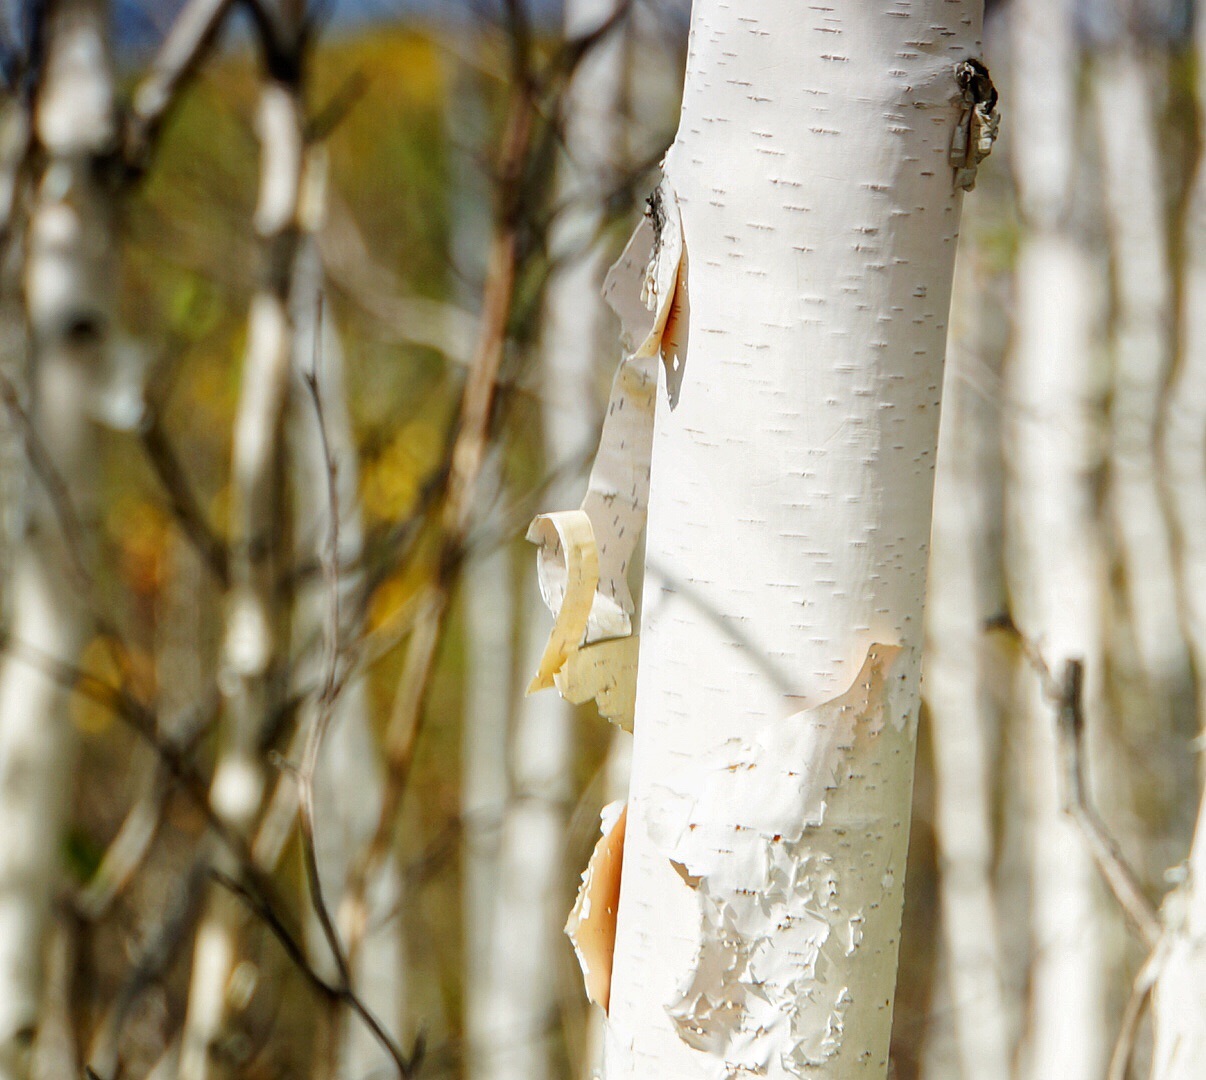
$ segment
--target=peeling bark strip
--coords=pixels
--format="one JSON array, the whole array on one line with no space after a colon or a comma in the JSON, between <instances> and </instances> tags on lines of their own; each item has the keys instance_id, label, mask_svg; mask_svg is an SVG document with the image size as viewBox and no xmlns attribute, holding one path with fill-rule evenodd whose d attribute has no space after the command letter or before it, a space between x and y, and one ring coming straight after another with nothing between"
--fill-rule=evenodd
<instances>
[{"instance_id":1,"label":"peeling bark strip","mask_svg":"<svg viewBox=\"0 0 1206 1080\"><path fill-rule=\"evenodd\" d=\"M601 834L581 879L575 903L565 927L582 970L588 999L608 1011L627 812L623 801L607 804L602 813Z\"/></svg>"},{"instance_id":2,"label":"peeling bark strip","mask_svg":"<svg viewBox=\"0 0 1206 1080\"><path fill-rule=\"evenodd\" d=\"M604 283L604 295L620 319L625 354L614 379L600 443L581 509L537 516L526 537L540 546L537 564L541 594L556 620L538 670L528 688L528 694L554 685L573 704L595 699L601 714L631 732L636 678L636 651L631 622L634 606L627 582L629 564L645 526L656 382L655 357L662 356L670 388L685 361L685 287L680 269L685 263L677 201L669 184L664 180L650 197L646 215Z\"/></svg>"},{"instance_id":3,"label":"peeling bark strip","mask_svg":"<svg viewBox=\"0 0 1206 1080\"><path fill-rule=\"evenodd\" d=\"M960 199L951 171L956 128L966 118L968 81L958 74L976 51L981 6L971 0L871 0L860 4L806 6L774 0L755 6L696 0L680 130L666 160L661 205L673 196L684 252L660 343L670 404L655 411L634 757L610 1003L606 1074L609 1080L691 1080L708 1077L882 1078L886 1073L912 779L922 604L943 354ZM653 275L663 302L664 233ZM629 258L635 281L645 263Z\"/></svg>"}]
</instances>

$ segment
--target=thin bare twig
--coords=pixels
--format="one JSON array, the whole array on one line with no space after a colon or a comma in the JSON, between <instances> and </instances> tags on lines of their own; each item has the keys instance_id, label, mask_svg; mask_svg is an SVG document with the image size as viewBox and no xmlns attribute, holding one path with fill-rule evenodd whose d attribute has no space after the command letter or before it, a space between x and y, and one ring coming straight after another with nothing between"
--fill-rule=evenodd
<instances>
[{"instance_id":1,"label":"thin bare twig","mask_svg":"<svg viewBox=\"0 0 1206 1080\"><path fill-rule=\"evenodd\" d=\"M64 543L70 571L75 576L80 587L90 593L96 591L97 585L83 550L81 538L84 532L67 484L55 465L38 432L32 418L22 406L18 390L7 374L0 372L0 399L16 427L20 430L30 465L45 491Z\"/></svg>"},{"instance_id":2,"label":"thin bare twig","mask_svg":"<svg viewBox=\"0 0 1206 1080\"><path fill-rule=\"evenodd\" d=\"M367 849L350 870L345 899L353 913L348 954L354 956L366 924L365 888L374 870L389 849L422 728L424 703L449 606L452 589L463 561L481 471L487 448L519 268L521 230L530 224L531 210L527 181L540 117L544 114L542 93L564 93L567 75L619 20L610 20L565 53L561 70L550 64L541 79L535 71L528 13L524 0L505 0L505 15L510 31L512 72L507 114L499 144L495 182L495 214L478 335L463 390L457 425L442 486L443 506L438 523L436 576L418 607L386 737L387 780L377 827Z\"/></svg>"},{"instance_id":3,"label":"thin bare twig","mask_svg":"<svg viewBox=\"0 0 1206 1080\"><path fill-rule=\"evenodd\" d=\"M97 1028L88 1053L88 1074L98 1078L116 1075L118 1068L118 1048L123 1028L134 1006L142 995L164 977L175 959L186 944L189 932L200 913L203 888L208 868L205 858L197 858L168 899L162 920L141 946L132 966L125 975L111 1005Z\"/></svg>"},{"instance_id":4,"label":"thin bare twig","mask_svg":"<svg viewBox=\"0 0 1206 1080\"><path fill-rule=\"evenodd\" d=\"M1044 697L1058 709L1056 726L1063 807L1078 826L1095 866L1134 929L1149 949L1155 949L1163 932L1157 910L1143 891L1138 878L1091 802L1084 742L1086 728L1083 697L1084 663L1079 659L1067 659L1061 679L1055 678L1038 648L1006 616L992 620L989 627L1010 632L1019 641L1023 654L1039 677Z\"/></svg>"},{"instance_id":5,"label":"thin bare twig","mask_svg":"<svg viewBox=\"0 0 1206 1080\"><path fill-rule=\"evenodd\" d=\"M289 957L312 984L331 1000L345 1005L358 1015L396 1064L403 1080L412 1077L422 1055L422 1037L407 1057L344 978L338 986L325 982L307 961L304 950L287 927L270 882L256 864L245 842L230 830L210 806L205 782L177 749L157 736L154 713L124 691L57 659L36 648L9 638L3 642L10 653L35 666L61 685L108 708L151 744L165 765L204 816L210 828L235 859L241 879L212 868L209 875L243 901L259 917L281 943Z\"/></svg>"},{"instance_id":6,"label":"thin bare twig","mask_svg":"<svg viewBox=\"0 0 1206 1080\"><path fill-rule=\"evenodd\" d=\"M288 927L275 909L264 903L262 896L239 880L219 870L210 870L212 879L239 899L272 933L289 959L314 990L332 1002L345 1005L359 1017L389 1055L403 1080L408 1080L416 1074L423 1057L425 1040L422 1034L417 1037L409 1055L402 1050L375 1016L349 986L332 984L322 977L309 962L304 949L297 936Z\"/></svg>"},{"instance_id":7,"label":"thin bare twig","mask_svg":"<svg viewBox=\"0 0 1206 1080\"><path fill-rule=\"evenodd\" d=\"M1057 727L1062 765L1065 809L1079 825L1098 870L1135 929L1149 948L1154 948L1160 938L1161 928L1156 908L1144 893L1135 874L1091 802L1088 792L1084 743L1085 724L1083 706L1084 664L1078 658L1066 662L1060 693L1056 700L1058 707Z\"/></svg>"},{"instance_id":8,"label":"thin bare twig","mask_svg":"<svg viewBox=\"0 0 1206 1080\"><path fill-rule=\"evenodd\" d=\"M1135 976L1124 1010L1107 1072L1107 1080L1126 1080L1142 1015L1168 953L1168 937L1162 937Z\"/></svg>"},{"instance_id":9,"label":"thin bare twig","mask_svg":"<svg viewBox=\"0 0 1206 1080\"><path fill-rule=\"evenodd\" d=\"M86 885L80 890L74 905L77 913L93 923L103 917L114 901L128 886L143 865L163 824L168 806L171 788L162 766L156 766L147 788L135 802Z\"/></svg>"},{"instance_id":10,"label":"thin bare twig","mask_svg":"<svg viewBox=\"0 0 1206 1080\"><path fill-rule=\"evenodd\" d=\"M451 448L441 517L436 574L416 617L386 738L387 781L377 826L367 849L350 872L346 897L354 914L349 951L353 956L363 935L366 918L364 895L369 879L391 844L396 817L406 789L415 748L421 731L423 705L469 526L476 488L489 435L489 426L515 287L518 256L518 233L523 214L522 177L530 143L535 110L530 77L515 80L501 145L497 217L488 266L479 337L463 391L456 435Z\"/></svg>"},{"instance_id":11,"label":"thin bare twig","mask_svg":"<svg viewBox=\"0 0 1206 1080\"><path fill-rule=\"evenodd\" d=\"M323 561L327 603L325 626L325 672L318 696L315 717L308 733L301 766L297 772L299 820L302 837L302 850L311 902L337 969L341 985L348 988L351 983L351 967L324 895L317 859L313 784L319 756L337 698L337 681L340 657L339 501L337 464L331 451L322 399L318 384L317 355L322 332L322 299L320 294L316 316L314 369L302 375L313 405L326 473L329 521Z\"/></svg>"},{"instance_id":12,"label":"thin bare twig","mask_svg":"<svg viewBox=\"0 0 1206 1080\"><path fill-rule=\"evenodd\" d=\"M352 110L366 94L371 81L362 69L356 69L335 89L325 104L318 108L306 126L306 142L312 144L323 142L337 129Z\"/></svg>"},{"instance_id":13,"label":"thin bare twig","mask_svg":"<svg viewBox=\"0 0 1206 1080\"><path fill-rule=\"evenodd\" d=\"M586 56L617 29L629 16L634 5L633 0L620 0L604 20L593 28L578 36L565 41L550 66L552 74L568 79L572 76Z\"/></svg>"},{"instance_id":14,"label":"thin bare twig","mask_svg":"<svg viewBox=\"0 0 1206 1080\"><path fill-rule=\"evenodd\" d=\"M145 862L165 818L173 788L171 773L155 751L155 768L147 780L146 787L129 812L87 883L80 889L74 901L74 909L81 918L94 923L102 918L113 903L129 885ZM170 723L169 730L180 733L164 743L170 742L181 759L187 759L210 730L216 715L216 705L203 703Z\"/></svg>"},{"instance_id":15,"label":"thin bare twig","mask_svg":"<svg viewBox=\"0 0 1206 1080\"><path fill-rule=\"evenodd\" d=\"M28 101L14 97L0 111L0 256L4 255L14 231L23 197L28 185L33 146L31 113Z\"/></svg>"},{"instance_id":16,"label":"thin bare twig","mask_svg":"<svg viewBox=\"0 0 1206 1080\"><path fill-rule=\"evenodd\" d=\"M158 409L148 409L140 432L142 444L148 460L170 502L170 508L183 533L224 590L229 587L230 579L228 555L226 545L210 525L195 495L186 471L176 452L164 427L162 417Z\"/></svg>"},{"instance_id":17,"label":"thin bare twig","mask_svg":"<svg viewBox=\"0 0 1206 1080\"><path fill-rule=\"evenodd\" d=\"M241 865L254 865L246 846L211 808L208 796L208 782L190 761L187 753L160 736L158 719L154 711L123 688L114 686L74 665L65 662L27 642L5 635L0 640L0 649L35 668L62 688L103 707L124 723L153 749L174 780L203 815L209 827Z\"/></svg>"}]
</instances>

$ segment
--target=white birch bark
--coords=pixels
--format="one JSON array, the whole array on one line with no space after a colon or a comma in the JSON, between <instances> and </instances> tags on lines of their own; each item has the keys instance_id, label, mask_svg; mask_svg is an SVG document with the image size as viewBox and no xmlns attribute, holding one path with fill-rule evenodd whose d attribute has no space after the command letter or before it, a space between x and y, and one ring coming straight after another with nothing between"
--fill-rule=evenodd
<instances>
[{"instance_id":1,"label":"white birch bark","mask_svg":"<svg viewBox=\"0 0 1206 1080\"><path fill-rule=\"evenodd\" d=\"M507 797L507 746L513 677L514 589L509 545L501 545L470 560L465 572L465 610L468 669L462 743L463 767L461 793L463 870L465 1014L467 1073L477 1080L492 1078L497 1042L510 1037L498 1019L497 990L493 976L500 838ZM497 487L497 461L490 461L482 473L489 487Z\"/></svg>"},{"instance_id":2,"label":"white birch bark","mask_svg":"<svg viewBox=\"0 0 1206 1080\"><path fill-rule=\"evenodd\" d=\"M819 1077L886 1076L911 793L924 585L943 352L960 203L948 159L961 108L955 68L977 49L981 10L976 3L739 6L701 0L694 7L682 119L664 167L681 209L686 295L673 410L659 390L654 438L633 768L605 1067L608 1078Z\"/></svg>"},{"instance_id":3,"label":"white birch bark","mask_svg":"<svg viewBox=\"0 0 1206 1080\"><path fill-rule=\"evenodd\" d=\"M1007 555L1015 621L1059 678L1068 659L1083 659L1091 689L1100 686L1103 565L1091 491L1095 458L1094 387L1090 350L1093 284L1091 267L1069 219L1073 203L1079 118L1075 97L1078 62L1069 0L1019 0L1013 11L1014 102L1012 132L1016 180L1025 227L1016 270L1017 291L1014 347L1006 373ZM1082 838L1061 808L1052 703L1043 699L1032 670L1020 674L1030 785L1032 964L1023 1074L1037 1080L1088 1080L1102 1076L1107 1039L1105 1021L1107 984L1098 883ZM1085 696L1092 724L1099 698L1092 691Z\"/></svg>"},{"instance_id":4,"label":"white birch bark","mask_svg":"<svg viewBox=\"0 0 1206 1080\"><path fill-rule=\"evenodd\" d=\"M342 347L330 308L322 304L323 270L315 237L306 236L299 254L293 296L294 375L289 418L290 479L294 489L295 561L320 565L328 550L331 503L326 452L336 468L335 480L341 622L339 648L347 646L362 592L363 529L357 505L359 475L357 451L347 402ZM371 840L381 812L384 767L372 729L366 681L359 675L350 680L336 700L316 768L313 789L316 858L326 906L337 918L351 865ZM402 920L402 881L395 856L386 857L366 891L365 933L353 961L352 984L358 996L400 1046L404 1041L407 973ZM316 721L317 693L326 675L329 657L323 645L329 616L329 584L321 576L303 587L297 598L294 631L303 648L296 670L299 687L310 695L298 719L304 729ZM365 1080L394 1071L393 1061L360 1018L345 1010L338 1033L340 1080ZM319 970L334 979L338 972L316 917L308 925L308 946ZM310 394L298 377L316 370L327 445Z\"/></svg>"},{"instance_id":5,"label":"white birch bark","mask_svg":"<svg viewBox=\"0 0 1206 1080\"><path fill-rule=\"evenodd\" d=\"M1199 727L1206 727L1206 169L1199 159L1186 222L1186 260L1181 324L1182 356L1168 396L1163 435L1164 461L1176 536L1182 615L1196 675ZM1152 1006L1154 1033L1152 1080L1190 1080L1199 1074L1206 1055L1206 800L1202 801L1184 882L1164 901L1167 955L1156 982ZM1206 21L1199 12L1196 46L1199 60L1206 55ZM1197 90L1199 113L1206 113L1206 74L1199 66Z\"/></svg>"},{"instance_id":6,"label":"white birch bark","mask_svg":"<svg viewBox=\"0 0 1206 1080\"><path fill-rule=\"evenodd\" d=\"M1095 58L1092 83L1102 155L1106 214L1111 237L1116 297L1114 372L1111 412L1110 480L1112 509L1124 571L1127 602L1140 666L1147 683L1147 716L1167 714L1167 699L1187 680L1188 658L1180 628L1170 537L1156 473L1157 420L1170 365L1172 341L1172 280L1165 226L1164 183L1159 153L1156 103L1144 63L1135 46L1125 44ZM1165 732L1150 719L1140 737L1161 738Z\"/></svg>"},{"instance_id":7,"label":"white birch bark","mask_svg":"<svg viewBox=\"0 0 1206 1080\"><path fill-rule=\"evenodd\" d=\"M27 240L25 290L31 349L31 413L45 449L82 514L91 511L95 493L96 441L88 411L114 320L116 221L113 193L103 181L117 139L105 5L97 0L60 0L48 13L46 58L36 102L35 132L45 157L36 185ZM53 891L60 874L61 838L71 804L74 739L65 693L26 659L6 654L0 666L0 1078L24 1077L29 1067L29 1052L38 1022L46 937ZM72 572L61 531L37 478L26 481L30 509L11 568L11 636L53 658L74 665L87 632L78 574Z\"/></svg>"},{"instance_id":8,"label":"white birch bark","mask_svg":"<svg viewBox=\"0 0 1206 1080\"><path fill-rule=\"evenodd\" d=\"M262 87L257 112L257 131L261 146L260 183L254 223L266 254L263 284L252 298L232 454L232 539L231 576L219 684L225 700L225 713L210 798L214 810L237 836L249 836L261 808L266 784L259 752L258 740L273 703L271 672L280 647L275 585L283 509L280 464L283 426L292 356L292 329L288 306L302 186L304 116L296 89L270 78ZM227 1021L227 987L237 960L238 936L246 916L239 900L223 890L214 889L208 911L197 931L179 1066L180 1080L201 1080L230 1072L228 1066L213 1052Z\"/></svg>"},{"instance_id":9,"label":"white birch bark","mask_svg":"<svg viewBox=\"0 0 1206 1080\"><path fill-rule=\"evenodd\" d=\"M999 467L997 401L986 399L975 378L976 367L983 367L976 329L984 281L974 253L965 246L957 268L936 477L927 611L924 693L932 726L935 775L935 824L939 853L939 889L944 938L943 965L950 986L947 1005L963 1076L977 1080L1010 1080L1014 1012L1005 995L997 902L992 877L995 858L993 835L995 721L982 664L985 621L999 609L999 597L989 594L988 540L998 509L988 501L1000 492L988 481L989 470Z\"/></svg>"}]
</instances>

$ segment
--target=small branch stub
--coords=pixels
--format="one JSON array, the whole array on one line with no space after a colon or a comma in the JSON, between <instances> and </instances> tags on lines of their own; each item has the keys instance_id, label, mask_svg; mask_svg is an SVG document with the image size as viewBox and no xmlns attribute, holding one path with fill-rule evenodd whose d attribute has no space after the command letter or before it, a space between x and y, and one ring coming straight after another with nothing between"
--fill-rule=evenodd
<instances>
[{"instance_id":1,"label":"small branch stub","mask_svg":"<svg viewBox=\"0 0 1206 1080\"><path fill-rule=\"evenodd\" d=\"M956 68L956 78L962 94L963 110L952 140L950 162L955 171L954 182L956 187L967 191L974 190L978 166L991 152L999 131L1000 114L997 110L998 94L986 66L976 58L960 61Z\"/></svg>"}]
</instances>

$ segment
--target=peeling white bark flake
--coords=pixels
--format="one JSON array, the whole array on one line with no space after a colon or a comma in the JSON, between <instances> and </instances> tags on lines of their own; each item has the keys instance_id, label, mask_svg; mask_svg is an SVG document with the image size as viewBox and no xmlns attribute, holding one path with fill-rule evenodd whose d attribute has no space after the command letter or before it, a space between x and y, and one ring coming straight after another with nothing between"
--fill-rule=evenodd
<instances>
[{"instance_id":1,"label":"peeling white bark flake","mask_svg":"<svg viewBox=\"0 0 1206 1080\"><path fill-rule=\"evenodd\" d=\"M627 580L629 564L645 526L649 490L650 458L656 384L656 357L663 356L669 380L682 365L681 312L685 312L684 285L679 281L683 255L677 200L666 180L649 199L647 214L604 283L604 294L620 319L625 354L614 379L600 442L581 509L537 516L526 537L540 546L537 571L542 595L556 622L528 693L556 685L564 697L577 704L594 698L601 714L631 732L636 678L636 639L631 637L634 606Z\"/></svg>"},{"instance_id":2,"label":"peeling white bark flake","mask_svg":"<svg viewBox=\"0 0 1206 1080\"><path fill-rule=\"evenodd\" d=\"M633 762L605 1052L607 1080L882 1077L886 1076L911 794L924 583L943 354L962 187L985 141L990 107L968 126L981 5L973 0L872 0L850 5L740 4L695 0L681 125L645 222L604 290L624 322L624 359L583 513L591 525L600 583L592 586L587 542L571 552L565 524L540 522L546 595L556 612L573 601L575 614L552 674L629 633L625 573L646 503L645 447L654 403L652 357L662 355L665 395L654 411Z\"/></svg>"}]
</instances>

